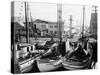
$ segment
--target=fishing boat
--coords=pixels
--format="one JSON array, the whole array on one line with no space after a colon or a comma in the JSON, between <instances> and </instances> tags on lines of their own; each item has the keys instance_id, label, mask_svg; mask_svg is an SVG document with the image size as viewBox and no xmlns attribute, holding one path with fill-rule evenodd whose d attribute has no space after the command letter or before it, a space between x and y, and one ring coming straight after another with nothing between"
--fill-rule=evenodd
<instances>
[{"instance_id":1,"label":"fishing boat","mask_svg":"<svg viewBox=\"0 0 100 75\"><path fill-rule=\"evenodd\" d=\"M36 45L29 42L30 41L29 38L29 21L28 23L29 19L28 16L29 16L28 12L30 12L26 9L28 9L28 2L25 2L25 20L26 24L25 22L26 26L26 41L22 43L23 42L19 41L15 43L14 44L14 50L15 48L14 52L15 56L14 58L17 60L14 62L18 63L13 66L16 67L15 70L16 72L18 69L19 72L17 73L24 73L28 72L33 69L34 65L34 62L39 55L38 51L36 51L35 46Z\"/></svg>"},{"instance_id":2,"label":"fishing boat","mask_svg":"<svg viewBox=\"0 0 100 75\"><path fill-rule=\"evenodd\" d=\"M58 14L57 19L58 17L57 21L58 20L59 31L58 29L59 33L59 37L58 37L60 41L56 41L56 43L53 39L53 36L52 36L50 41L47 41L45 45L44 45L47 49L45 53L43 53L41 58L38 60L37 61L37 65L40 71L41 72L45 72L55 70L62 66L62 56L59 49L60 49L60 48L62 41L62 34L61 30L62 26L61 28L62 24L62 5L60 4L58 4L58 11L57 9Z\"/></svg>"},{"instance_id":3,"label":"fishing boat","mask_svg":"<svg viewBox=\"0 0 100 75\"><path fill-rule=\"evenodd\" d=\"M64 67L65 68L69 70L73 70L82 69L88 69L90 67L92 60L91 61L92 57L92 50L93 49L89 48L89 43L85 44L87 45L87 49L86 47L87 50L81 49L83 48L79 45L76 49L77 50L70 50L72 51L68 50L66 55L65 56L63 60L63 63L62 63ZM67 43L67 45L68 45L68 44ZM69 44L69 46L70 46L70 45ZM70 49L71 49L71 48L70 47Z\"/></svg>"},{"instance_id":4,"label":"fishing boat","mask_svg":"<svg viewBox=\"0 0 100 75\"><path fill-rule=\"evenodd\" d=\"M62 61L61 56L60 55L56 53L54 55L55 50L55 48L56 50L58 45L57 44L53 44L51 48L47 51L45 52L41 58L42 59L37 60L37 65L41 73L42 72L51 71L56 69L62 66L62 63L61 65ZM52 52L53 50L54 52Z\"/></svg>"},{"instance_id":5,"label":"fishing boat","mask_svg":"<svg viewBox=\"0 0 100 75\"><path fill-rule=\"evenodd\" d=\"M88 40L84 35L84 18L85 10L85 6L83 6L83 20L82 31L82 35L81 36L77 38L77 40L75 40L76 38L70 38L70 40L67 40L66 45L66 54L63 60L63 63L62 63L65 69L72 70L82 69L86 69L90 68L90 67L92 60L92 51L93 51L90 44ZM72 20L70 20L71 23L69 24L72 24ZM74 40L75 41L69 41L71 40L74 39Z\"/></svg>"},{"instance_id":6,"label":"fishing boat","mask_svg":"<svg viewBox=\"0 0 100 75\"><path fill-rule=\"evenodd\" d=\"M41 72L45 72L54 70L62 66L61 62L62 62L60 58L56 58L58 59L46 59L40 60L36 63L38 63L38 67Z\"/></svg>"},{"instance_id":7,"label":"fishing boat","mask_svg":"<svg viewBox=\"0 0 100 75\"><path fill-rule=\"evenodd\" d=\"M18 64L20 68L19 68L21 73L27 72L31 70L34 66L33 64L35 60L36 57L39 57L36 55L38 55L40 54L35 51L35 46L30 44L24 43L22 44L21 42L20 44L16 44L15 46L16 52L16 59L18 60Z\"/></svg>"}]
</instances>

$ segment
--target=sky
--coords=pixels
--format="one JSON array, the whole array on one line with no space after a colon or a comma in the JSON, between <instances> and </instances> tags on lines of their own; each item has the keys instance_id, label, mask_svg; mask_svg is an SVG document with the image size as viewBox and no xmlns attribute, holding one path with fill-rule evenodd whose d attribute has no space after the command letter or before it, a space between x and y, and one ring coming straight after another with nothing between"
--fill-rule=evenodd
<instances>
[{"instance_id":1,"label":"sky","mask_svg":"<svg viewBox=\"0 0 100 75\"><path fill-rule=\"evenodd\" d=\"M40 19L48 21L53 21L53 22L57 21L57 4L53 3L44 3L32 2L28 2L28 4L29 14L31 11L31 17L32 15L33 19ZM83 17L83 6L81 5L74 5L62 4L62 19L64 22L65 30L67 30L68 26L69 28L70 23L69 19L71 14L73 18L72 25L73 23L73 27L80 27L82 24L83 19L82 21ZM24 10L25 6L24 8L24 2L22 2L18 1L20 2L15 2L15 13L14 11L15 15L16 16L20 16L22 18L23 16L23 19L25 14ZM92 9L92 7L90 6L85 6L85 26L89 26L90 22L91 15Z\"/></svg>"}]
</instances>

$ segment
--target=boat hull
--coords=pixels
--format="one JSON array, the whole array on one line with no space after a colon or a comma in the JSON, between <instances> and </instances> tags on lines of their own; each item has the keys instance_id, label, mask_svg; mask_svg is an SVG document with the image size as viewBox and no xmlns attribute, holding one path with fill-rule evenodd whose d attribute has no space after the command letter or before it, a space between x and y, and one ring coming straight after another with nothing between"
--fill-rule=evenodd
<instances>
[{"instance_id":1,"label":"boat hull","mask_svg":"<svg viewBox=\"0 0 100 75\"><path fill-rule=\"evenodd\" d=\"M41 71L39 72L46 72L50 71L55 70L62 66L62 62L61 64L62 60L54 60L56 61L46 62L37 61L37 65L39 70Z\"/></svg>"},{"instance_id":2,"label":"boat hull","mask_svg":"<svg viewBox=\"0 0 100 75\"><path fill-rule=\"evenodd\" d=\"M66 69L71 70L75 70L84 69L88 69L90 67L91 63L91 61L89 61L85 64L80 66L76 65L70 65L66 63L67 64L63 63L63 67Z\"/></svg>"},{"instance_id":3,"label":"boat hull","mask_svg":"<svg viewBox=\"0 0 100 75\"><path fill-rule=\"evenodd\" d=\"M66 59L62 61L64 62L62 63L64 68L69 70L73 70L86 69L90 68L92 61L90 56L89 59L84 62L79 62L81 63L75 62L76 63L67 62Z\"/></svg>"},{"instance_id":4,"label":"boat hull","mask_svg":"<svg viewBox=\"0 0 100 75\"><path fill-rule=\"evenodd\" d=\"M87 49L86 52L83 50L86 55L86 56L84 56L81 58L82 60L80 61L80 59L77 58L77 59L75 59L73 58L71 59L69 57L71 53L73 53L73 51L69 51L69 52L67 51L67 53L66 56L64 57L62 65L63 64L63 66L64 68L69 70L89 69L91 65L92 62L92 51L93 51L91 48L89 48L90 45L89 45L89 43L87 43ZM76 53L77 55L75 55L76 57L81 57L81 56L78 56L77 52ZM67 42L67 45L69 46L69 43ZM82 52L78 51L83 54ZM88 56L86 57L86 56ZM69 50L70 50L70 49ZM75 53L74 53L75 54ZM77 60L78 59L78 60Z\"/></svg>"}]
</instances>

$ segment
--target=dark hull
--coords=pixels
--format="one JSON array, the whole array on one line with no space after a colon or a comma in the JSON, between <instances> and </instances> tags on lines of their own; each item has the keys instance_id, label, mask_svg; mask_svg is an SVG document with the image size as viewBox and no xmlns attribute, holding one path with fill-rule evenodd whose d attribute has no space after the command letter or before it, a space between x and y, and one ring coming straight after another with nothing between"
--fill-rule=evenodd
<instances>
[{"instance_id":1,"label":"dark hull","mask_svg":"<svg viewBox=\"0 0 100 75\"><path fill-rule=\"evenodd\" d=\"M91 62L91 57L89 60L83 63L83 62L78 63L76 62L73 63L64 61L63 63L62 63L64 68L70 70L76 70L83 69L87 69L91 66L92 60Z\"/></svg>"}]
</instances>

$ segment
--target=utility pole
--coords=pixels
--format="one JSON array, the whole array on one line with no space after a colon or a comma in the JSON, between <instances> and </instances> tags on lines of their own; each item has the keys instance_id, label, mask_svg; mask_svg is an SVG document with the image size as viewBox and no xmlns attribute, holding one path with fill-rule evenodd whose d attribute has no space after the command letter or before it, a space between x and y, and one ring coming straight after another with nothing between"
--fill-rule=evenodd
<instances>
[{"instance_id":1,"label":"utility pole","mask_svg":"<svg viewBox=\"0 0 100 75\"><path fill-rule=\"evenodd\" d=\"M97 23L97 6L91 6L95 8L94 10L95 16L95 23Z\"/></svg>"},{"instance_id":2,"label":"utility pole","mask_svg":"<svg viewBox=\"0 0 100 75\"><path fill-rule=\"evenodd\" d=\"M97 12L97 6L91 6L95 8L94 12L95 11L96 14Z\"/></svg>"},{"instance_id":3,"label":"utility pole","mask_svg":"<svg viewBox=\"0 0 100 75\"><path fill-rule=\"evenodd\" d=\"M30 18L31 26L30 24L32 31L32 36L34 32L33 25L33 20L31 15L31 11L30 13Z\"/></svg>"},{"instance_id":4,"label":"utility pole","mask_svg":"<svg viewBox=\"0 0 100 75\"><path fill-rule=\"evenodd\" d=\"M93 34L95 34L97 38L97 6L91 6L94 7L94 11L93 9L94 13L94 28L93 26L94 30L93 28Z\"/></svg>"}]
</instances>

